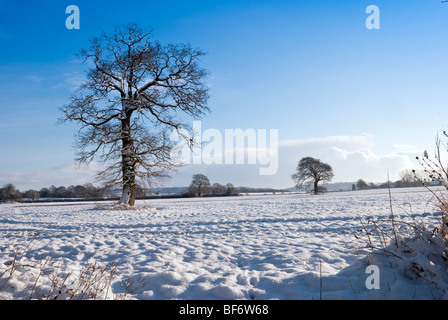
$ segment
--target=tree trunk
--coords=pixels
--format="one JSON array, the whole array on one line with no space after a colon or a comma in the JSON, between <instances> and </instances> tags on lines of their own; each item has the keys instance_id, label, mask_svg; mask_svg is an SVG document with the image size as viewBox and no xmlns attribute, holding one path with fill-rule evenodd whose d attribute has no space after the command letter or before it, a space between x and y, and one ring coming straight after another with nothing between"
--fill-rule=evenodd
<instances>
[{"instance_id":1,"label":"tree trunk","mask_svg":"<svg viewBox=\"0 0 448 320\"><path fill-rule=\"evenodd\" d=\"M314 181L314 194L317 195L318 193L318 181L316 181L318 180Z\"/></svg>"},{"instance_id":2,"label":"tree trunk","mask_svg":"<svg viewBox=\"0 0 448 320\"><path fill-rule=\"evenodd\" d=\"M119 204L129 204L129 201L131 197L131 191L130 186L129 184L125 184L123 187L123 189L121 197L119 201Z\"/></svg>"},{"instance_id":3,"label":"tree trunk","mask_svg":"<svg viewBox=\"0 0 448 320\"><path fill-rule=\"evenodd\" d=\"M122 158L122 184L123 186L122 195L119 202L121 204L125 204L133 206L135 202L135 174L133 166L132 148L132 144L130 124L130 115L126 114L126 117L122 121L122 152L121 150Z\"/></svg>"},{"instance_id":4,"label":"tree trunk","mask_svg":"<svg viewBox=\"0 0 448 320\"><path fill-rule=\"evenodd\" d=\"M135 201L135 191L133 193L133 189L135 190L134 183L135 179L135 175L133 172L132 167L130 164L130 157L123 154L122 159L122 167L123 177L122 179L123 183L123 188L121 197L119 203L121 204L125 204L133 206ZM132 195L134 194L134 200L132 196Z\"/></svg>"},{"instance_id":5,"label":"tree trunk","mask_svg":"<svg viewBox=\"0 0 448 320\"><path fill-rule=\"evenodd\" d=\"M134 206L135 205L136 193L135 175L134 173L131 177L131 189L130 198L128 202L128 203L130 206Z\"/></svg>"}]
</instances>

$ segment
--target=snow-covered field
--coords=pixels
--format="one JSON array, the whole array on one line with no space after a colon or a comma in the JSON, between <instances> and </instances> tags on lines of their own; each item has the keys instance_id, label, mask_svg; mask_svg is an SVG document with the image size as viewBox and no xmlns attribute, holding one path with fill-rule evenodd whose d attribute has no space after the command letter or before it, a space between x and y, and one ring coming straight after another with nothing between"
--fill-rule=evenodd
<instances>
[{"instance_id":1,"label":"snow-covered field","mask_svg":"<svg viewBox=\"0 0 448 320\"><path fill-rule=\"evenodd\" d=\"M97 298L159 299L444 299L448 288L447 271L435 261L446 257L445 247L437 241L414 240L416 249L397 249L392 255L376 254L364 249L367 239L361 229L372 219L388 218L391 213L388 190L374 190L362 192L343 192L314 196L293 194L190 199L147 200L138 202L139 210L116 210L104 203L38 204L0 204L0 275L7 270L0 279L0 299L18 299L45 296L51 288L52 282L61 281L69 271L71 278L64 283L65 287L74 286L80 273L88 266L96 265L97 270L113 262L118 269L106 292ZM424 189L392 189L393 210L396 220L423 219L430 230L437 225L435 209L431 204L432 194ZM371 274L365 271L370 264L378 265L379 289L367 289L366 281ZM433 259L434 251L440 250L440 255Z\"/></svg>"}]
</instances>

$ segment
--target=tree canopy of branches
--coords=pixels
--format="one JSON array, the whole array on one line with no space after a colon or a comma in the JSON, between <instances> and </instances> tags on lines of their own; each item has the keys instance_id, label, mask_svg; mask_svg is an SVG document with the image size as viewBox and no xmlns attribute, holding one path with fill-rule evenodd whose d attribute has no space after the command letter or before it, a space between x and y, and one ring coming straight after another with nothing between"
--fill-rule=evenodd
<instances>
[{"instance_id":1,"label":"tree canopy of branches","mask_svg":"<svg viewBox=\"0 0 448 320\"><path fill-rule=\"evenodd\" d=\"M356 189L360 190L364 190L369 189L369 186L367 182L366 182L362 179L358 179L356 183Z\"/></svg>"},{"instance_id":2,"label":"tree canopy of branches","mask_svg":"<svg viewBox=\"0 0 448 320\"><path fill-rule=\"evenodd\" d=\"M334 175L333 172L332 167L329 165L311 157L303 157L299 162L295 173L291 177L296 184L297 189L298 188L302 187L306 184L312 183L314 186L314 193L317 194L318 192L318 182L330 182Z\"/></svg>"},{"instance_id":3,"label":"tree canopy of branches","mask_svg":"<svg viewBox=\"0 0 448 320\"><path fill-rule=\"evenodd\" d=\"M13 201L17 200L21 198L21 193L13 184L9 183L1 188L0 189L0 201Z\"/></svg>"},{"instance_id":4,"label":"tree canopy of branches","mask_svg":"<svg viewBox=\"0 0 448 320\"><path fill-rule=\"evenodd\" d=\"M237 190L232 183L227 183L225 186L219 183L215 183L211 184L207 176L200 174L193 174L192 181L185 194L191 197L200 197L208 195L227 195L225 196L234 195L238 195Z\"/></svg>"},{"instance_id":5,"label":"tree canopy of branches","mask_svg":"<svg viewBox=\"0 0 448 320\"><path fill-rule=\"evenodd\" d=\"M150 183L155 179L168 176L167 172L179 163L169 155L173 144L169 139L169 134L172 130L189 129L184 116L199 118L208 110L208 88L205 83L207 72L199 64L204 52L184 44L164 45L152 40L152 30L145 30L134 23L129 25L115 28L114 32L92 39L89 48L80 51L80 56L92 66L87 73L87 79L78 89L79 94L72 97L70 103L60 108L63 115L60 120L75 122L81 125L76 141L77 159L80 163L88 163L95 159L106 165L106 169L99 173L99 177L104 181L108 187L117 186L122 188L120 203L134 206L137 183ZM191 145L194 141L184 136Z\"/></svg>"},{"instance_id":6,"label":"tree canopy of branches","mask_svg":"<svg viewBox=\"0 0 448 320\"><path fill-rule=\"evenodd\" d=\"M188 189L188 194L190 194L194 196L198 196L200 197L205 195L209 193L211 189L211 185L209 180L208 177L202 174L194 174L193 177L192 181Z\"/></svg>"},{"instance_id":7,"label":"tree canopy of branches","mask_svg":"<svg viewBox=\"0 0 448 320\"><path fill-rule=\"evenodd\" d=\"M55 187L57 186L52 185L48 188L43 188L39 191L35 191L38 193L38 197L47 198L99 198L104 196L107 191L103 188L95 187L92 183L87 183L83 185L71 185L67 188L63 186ZM31 193L31 197L28 195L28 199L33 197L33 190L26 191ZM34 195L35 199L36 197L35 193Z\"/></svg>"}]
</instances>

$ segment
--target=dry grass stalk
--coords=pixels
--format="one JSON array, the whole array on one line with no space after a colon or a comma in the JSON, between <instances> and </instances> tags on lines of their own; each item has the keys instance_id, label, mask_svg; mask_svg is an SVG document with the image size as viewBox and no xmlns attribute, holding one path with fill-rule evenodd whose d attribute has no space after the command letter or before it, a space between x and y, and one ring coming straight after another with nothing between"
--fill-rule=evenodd
<instances>
[{"instance_id":1,"label":"dry grass stalk","mask_svg":"<svg viewBox=\"0 0 448 320\"><path fill-rule=\"evenodd\" d=\"M119 265L116 261L103 265L96 262L89 262L78 271L72 272L63 271L67 268L59 261L54 261L49 257L34 263L23 263L26 252L30 249L33 238L22 251L15 249L13 259L8 263L8 267L4 271L0 273L0 299L20 299L53 300L84 300L125 299L127 294L133 290L137 290L147 284L142 279L121 281L124 292L117 294L112 293L112 283L118 281L119 274L118 269ZM22 289L17 288L16 281L18 277L23 276L25 271L27 275L32 275L28 280L19 282L25 282Z\"/></svg>"}]
</instances>

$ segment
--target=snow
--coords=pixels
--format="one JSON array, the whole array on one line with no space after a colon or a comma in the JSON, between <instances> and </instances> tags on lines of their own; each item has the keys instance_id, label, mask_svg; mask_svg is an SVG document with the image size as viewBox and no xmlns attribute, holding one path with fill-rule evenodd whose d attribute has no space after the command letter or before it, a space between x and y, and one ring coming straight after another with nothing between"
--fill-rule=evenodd
<instances>
[{"instance_id":1,"label":"snow","mask_svg":"<svg viewBox=\"0 0 448 320\"><path fill-rule=\"evenodd\" d=\"M95 297L101 299L223 299L227 300L244 299L446 299L448 287L445 243L428 232L418 236L398 240L407 244L397 247L392 243L378 250L365 248L368 243L363 227L373 220L389 218L391 212L388 190L363 191L330 193L323 195L285 194L213 198L165 199L137 201L137 210L131 210L108 203L30 204L0 204L0 276L0 299L23 299L49 297L53 280L66 278L65 288L79 287L80 277L89 266L96 265L95 271L104 270L105 277L100 280L102 290ZM405 189L392 189L394 219L425 223L430 232L438 223L438 212L432 205L433 195L421 187ZM379 272L379 289L368 289L366 283L370 274L366 272L368 265L377 265ZM56 298L66 299L74 296L62 292ZM10 277L12 264L20 265Z\"/></svg>"}]
</instances>

